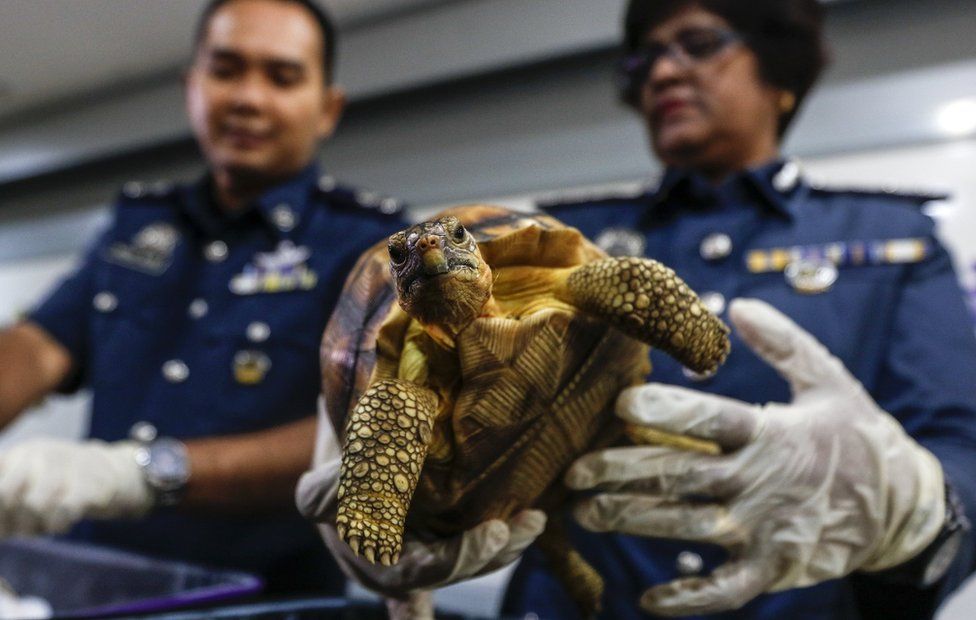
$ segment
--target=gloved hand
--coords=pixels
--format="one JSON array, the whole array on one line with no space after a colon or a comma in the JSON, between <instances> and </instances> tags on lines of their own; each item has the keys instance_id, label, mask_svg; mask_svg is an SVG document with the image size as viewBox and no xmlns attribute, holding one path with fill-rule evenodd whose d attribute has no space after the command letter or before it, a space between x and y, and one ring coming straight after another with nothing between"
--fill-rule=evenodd
<instances>
[{"instance_id":1,"label":"gloved hand","mask_svg":"<svg viewBox=\"0 0 976 620\"><path fill-rule=\"evenodd\" d=\"M340 540L335 527L336 497L340 467L341 448L329 421L320 415L316 462L321 463L302 476L296 490L296 501L300 511L307 518L318 523L321 535L344 572L367 588L392 598L405 599L411 592L441 587L492 572L516 560L544 529L547 517L540 510L525 510L507 521L490 520L456 536L431 542L423 542L407 534L398 563L389 567L370 563L354 554L347 544Z\"/></svg>"},{"instance_id":2,"label":"gloved hand","mask_svg":"<svg viewBox=\"0 0 976 620\"><path fill-rule=\"evenodd\" d=\"M52 534L65 532L78 521L86 518L105 519L141 516L151 509L154 499L135 457L138 446L132 442L105 443L100 441L72 442L54 439L37 439L17 444L0 453L0 537L19 535Z\"/></svg>"},{"instance_id":3,"label":"gloved hand","mask_svg":"<svg viewBox=\"0 0 976 620\"><path fill-rule=\"evenodd\" d=\"M761 593L806 586L846 575L856 570L875 571L899 565L921 552L940 532L945 512L943 472L936 458L907 435L897 421L877 405L857 380L818 341L769 305L756 300L736 300L730 307L729 316L744 342L791 383L793 403L758 406L677 387L652 384L624 391L617 402L617 414L626 421L718 442L725 454L707 455L659 447L627 447L596 452L579 459L565 476L570 488L606 491L576 505L575 518L587 529L713 543L729 548L732 559L708 576L681 579L646 590L639 603L647 611L663 615L699 614L738 608Z\"/></svg>"}]
</instances>

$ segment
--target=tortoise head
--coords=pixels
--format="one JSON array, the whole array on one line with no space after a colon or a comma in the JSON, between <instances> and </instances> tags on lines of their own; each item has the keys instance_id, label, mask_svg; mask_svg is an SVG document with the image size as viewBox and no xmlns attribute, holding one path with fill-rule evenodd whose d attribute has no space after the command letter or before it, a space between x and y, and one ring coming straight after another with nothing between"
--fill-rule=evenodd
<instances>
[{"instance_id":1,"label":"tortoise head","mask_svg":"<svg viewBox=\"0 0 976 620\"><path fill-rule=\"evenodd\" d=\"M440 327L454 335L480 315L491 296L492 276L490 268L484 259L472 234L453 215L440 218L413 226L390 237L388 246L392 276L396 284L400 306L410 315L422 324Z\"/></svg>"}]
</instances>

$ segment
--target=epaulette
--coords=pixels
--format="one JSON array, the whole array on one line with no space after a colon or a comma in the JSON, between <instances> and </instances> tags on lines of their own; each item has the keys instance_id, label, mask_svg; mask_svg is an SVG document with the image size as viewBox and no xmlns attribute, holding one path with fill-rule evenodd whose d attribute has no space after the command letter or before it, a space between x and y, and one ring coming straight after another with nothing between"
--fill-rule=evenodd
<instances>
[{"instance_id":1,"label":"epaulette","mask_svg":"<svg viewBox=\"0 0 976 620\"><path fill-rule=\"evenodd\" d=\"M153 182L133 181L125 183L122 187L120 193L120 198L129 201L139 201L148 200L152 201L172 198L177 189L177 185L170 181L166 180L158 180Z\"/></svg>"},{"instance_id":2,"label":"epaulette","mask_svg":"<svg viewBox=\"0 0 976 620\"><path fill-rule=\"evenodd\" d=\"M387 216L393 216L400 215L406 206L402 201L376 192L354 188L340 184L332 176L324 175L319 178L317 186L320 194L333 205L342 208L365 210Z\"/></svg>"},{"instance_id":3,"label":"epaulette","mask_svg":"<svg viewBox=\"0 0 976 620\"><path fill-rule=\"evenodd\" d=\"M929 203L948 200L951 196L950 192L931 189L906 187L891 187L887 186L872 188L839 186L833 187L821 183L809 182L811 192L824 194L884 198L914 205L919 208Z\"/></svg>"},{"instance_id":4,"label":"epaulette","mask_svg":"<svg viewBox=\"0 0 976 620\"><path fill-rule=\"evenodd\" d=\"M536 199L535 206L541 210L547 210L591 204L623 202L629 202L640 198L648 193L649 185L642 183L632 183L627 185L618 184L611 186L588 187L574 190L543 194Z\"/></svg>"}]
</instances>

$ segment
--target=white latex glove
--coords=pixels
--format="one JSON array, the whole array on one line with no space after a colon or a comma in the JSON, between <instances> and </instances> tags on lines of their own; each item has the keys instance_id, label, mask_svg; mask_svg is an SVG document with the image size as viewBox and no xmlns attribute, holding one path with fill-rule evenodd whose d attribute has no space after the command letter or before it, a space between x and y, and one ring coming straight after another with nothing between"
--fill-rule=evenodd
<instances>
[{"instance_id":1,"label":"white latex glove","mask_svg":"<svg viewBox=\"0 0 976 620\"><path fill-rule=\"evenodd\" d=\"M390 567L370 563L354 554L347 544L341 541L335 528L336 497L340 467L341 449L330 422L320 415L316 453L319 464L302 476L296 490L296 503L305 517L318 523L321 535L344 572L367 588L394 599L404 599L416 591L437 588L492 572L514 562L543 530L546 522L545 513L535 510L523 511L507 521L489 520L456 536L429 542L421 542L407 533L399 561ZM411 612L408 617L423 617L416 612Z\"/></svg>"},{"instance_id":2,"label":"white latex glove","mask_svg":"<svg viewBox=\"0 0 976 620\"><path fill-rule=\"evenodd\" d=\"M737 300L730 305L729 317L744 342L791 383L793 403L759 406L672 386L651 384L625 391L617 401L617 414L627 421L718 442L725 454L713 456L658 447L626 447L595 452L578 460L566 475L570 488L610 491L581 502L575 509L576 519L587 529L720 544L729 549L733 558L708 576L684 578L648 589L639 601L644 610L664 616L709 613L738 608L761 593L806 586L846 575L856 570L875 571L899 565L923 550L941 530L945 509L943 475L938 459L908 436L894 418L879 408L858 381L815 339L771 306L756 300Z\"/></svg>"},{"instance_id":3,"label":"white latex glove","mask_svg":"<svg viewBox=\"0 0 976 620\"><path fill-rule=\"evenodd\" d=\"M98 441L74 442L52 439L39 439L20 443L0 453L0 537L19 535L52 534L65 532L75 523L85 518L106 519L142 516L153 506L153 496L136 461L137 444L128 441L113 443Z\"/></svg>"},{"instance_id":4,"label":"white latex glove","mask_svg":"<svg viewBox=\"0 0 976 620\"><path fill-rule=\"evenodd\" d=\"M41 620L53 617L53 611L51 605L42 598L31 596L20 596L0 577L0 620Z\"/></svg>"}]
</instances>

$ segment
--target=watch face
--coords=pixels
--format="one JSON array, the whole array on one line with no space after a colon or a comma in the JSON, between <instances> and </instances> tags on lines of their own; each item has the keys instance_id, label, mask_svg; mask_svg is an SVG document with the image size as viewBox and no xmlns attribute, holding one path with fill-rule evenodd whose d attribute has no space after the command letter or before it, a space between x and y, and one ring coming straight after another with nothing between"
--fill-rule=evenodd
<instances>
[{"instance_id":1,"label":"watch face","mask_svg":"<svg viewBox=\"0 0 976 620\"><path fill-rule=\"evenodd\" d=\"M167 490L181 487L187 481L189 474L186 450L182 443L174 440L161 439L150 445L150 461L147 467L147 473L150 483L161 490Z\"/></svg>"},{"instance_id":2,"label":"watch face","mask_svg":"<svg viewBox=\"0 0 976 620\"><path fill-rule=\"evenodd\" d=\"M962 542L964 536L962 531L958 531L949 536L934 554L925 570L923 577L923 586L927 587L933 585L943 577L955 558Z\"/></svg>"}]
</instances>

